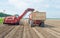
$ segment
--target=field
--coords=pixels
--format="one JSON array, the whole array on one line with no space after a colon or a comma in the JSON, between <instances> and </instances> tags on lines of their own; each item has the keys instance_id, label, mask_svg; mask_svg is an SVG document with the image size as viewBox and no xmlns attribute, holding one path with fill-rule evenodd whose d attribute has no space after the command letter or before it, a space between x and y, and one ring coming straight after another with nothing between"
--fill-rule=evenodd
<instances>
[{"instance_id":1,"label":"field","mask_svg":"<svg viewBox=\"0 0 60 38\"><path fill-rule=\"evenodd\" d=\"M24 24L22 25L10 25L4 24L0 24L0 38L60 38L60 20L46 20L45 23L45 27L40 27L38 26L32 27L29 25L27 20L23 21Z\"/></svg>"},{"instance_id":2,"label":"field","mask_svg":"<svg viewBox=\"0 0 60 38\"><path fill-rule=\"evenodd\" d=\"M0 24L4 23L3 22L3 18L0 18Z\"/></svg>"}]
</instances>

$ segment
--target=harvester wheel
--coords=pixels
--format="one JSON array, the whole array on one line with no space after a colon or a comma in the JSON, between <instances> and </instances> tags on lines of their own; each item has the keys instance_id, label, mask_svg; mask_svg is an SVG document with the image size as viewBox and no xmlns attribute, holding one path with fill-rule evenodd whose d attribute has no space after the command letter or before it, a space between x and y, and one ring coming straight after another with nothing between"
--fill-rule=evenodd
<instances>
[{"instance_id":1,"label":"harvester wheel","mask_svg":"<svg viewBox=\"0 0 60 38\"><path fill-rule=\"evenodd\" d=\"M3 24L5 24L4 21Z\"/></svg>"},{"instance_id":2,"label":"harvester wheel","mask_svg":"<svg viewBox=\"0 0 60 38\"><path fill-rule=\"evenodd\" d=\"M19 22L17 22L16 25L19 25Z\"/></svg>"}]
</instances>

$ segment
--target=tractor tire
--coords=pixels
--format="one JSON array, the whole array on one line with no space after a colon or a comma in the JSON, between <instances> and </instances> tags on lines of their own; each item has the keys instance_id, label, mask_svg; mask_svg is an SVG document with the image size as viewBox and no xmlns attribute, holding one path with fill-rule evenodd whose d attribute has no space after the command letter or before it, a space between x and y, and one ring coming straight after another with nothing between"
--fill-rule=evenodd
<instances>
[{"instance_id":1,"label":"tractor tire","mask_svg":"<svg viewBox=\"0 0 60 38\"><path fill-rule=\"evenodd\" d=\"M43 22L39 24L39 26L44 27L44 22Z\"/></svg>"}]
</instances>

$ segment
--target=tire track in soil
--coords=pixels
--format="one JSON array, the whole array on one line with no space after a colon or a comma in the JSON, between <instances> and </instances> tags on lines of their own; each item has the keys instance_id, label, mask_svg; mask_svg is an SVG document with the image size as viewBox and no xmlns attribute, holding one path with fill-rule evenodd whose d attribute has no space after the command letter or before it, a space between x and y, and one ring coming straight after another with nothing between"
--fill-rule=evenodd
<instances>
[{"instance_id":1,"label":"tire track in soil","mask_svg":"<svg viewBox=\"0 0 60 38\"><path fill-rule=\"evenodd\" d=\"M4 24L0 24L0 28L2 27L6 27L5 26Z\"/></svg>"},{"instance_id":2,"label":"tire track in soil","mask_svg":"<svg viewBox=\"0 0 60 38\"><path fill-rule=\"evenodd\" d=\"M39 37L33 29L32 28L34 27L29 26L31 27L29 27L32 38L39 38Z\"/></svg>"},{"instance_id":3,"label":"tire track in soil","mask_svg":"<svg viewBox=\"0 0 60 38\"><path fill-rule=\"evenodd\" d=\"M7 26L1 30L0 31L0 38L4 38L5 36L6 35L15 27L13 26L14 27L8 26Z\"/></svg>"},{"instance_id":4,"label":"tire track in soil","mask_svg":"<svg viewBox=\"0 0 60 38\"><path fill-rule=\"evenodd\" d=\"M32 37L28 24L25 24L24 27L23 38L32 38Z\"/></svg>"},{"instance_id":5,"label":"tire track in soil","mask_svg":"<svg viewBox=\"0 0 60 38\"><path fill-rule=\"evenodd\" d=\"M23 38L40 38L38 36L28 23L27 22L24 26L24 31Z\"/></svg>"},{"instance_id":6,"label":"tire track in soil","mask_svg":"<svg viewBox=\"0 0 60 38\"><path fill-rule=\"evenodd\" d=\"M60 33L55 31L50 28L44 28L48 30L46 31L57 37L58 38L60 37Z\"/></svg>"},{"instance_id":7,"label":"tire track in soil","mask_svg":"<svg viewBox=\"0 0 60 38\"><path fill-rule=\"evenodd\" d=\"M44 36L44 38L58 38L47 31L50 31L46 29L48 29L49 28L45 29L44 27L44 29L40 27L38 27L34 28Z\"/></svg>"},{"instance_id":8,"label":"tire track in soil","mask_svg":"<svg viewBox=\"0 0 60 38\"><path fill-rule=\"evenodd\" d=\"M13 38L13 37L16 32L20 27L20 25L16 26L15 27L15 28L7 34L4 38Z\"/></svg>"},{"instance_id":9,"label":"tire track in soil","mask_svg":"<svg viewBox=\"0 0 60 38\"><path fill-rule=\"evenodd\" d=\"M39 37L40 38L45 38L43 35L34 28L32 28L36 33Z\"/></svg>"},{"instance_id":10,"label":"tire track in soil","mask_svg":"<svg viewBox=\"0 0 60 38\"><path fill-rule=\"evenodd\" d=\"M21 25L20 26L16 31L12 38L22 38L23 34L23 31L24 27L25 26Z\"/></svg>"},{"instance_id":11,"label":"tire track in soil","mask_svg":"<svg viewBox=\"0 0 60 38\"><path fill-rule=\"evenodd\" d=\"M10 28L12 26L4 26L6 27L1 27L0 30L0 34Z\"/></svg>"},{"instance_id":12,"label":"tire track in soil","mask_svg":"<svg viewBox=\"0 0 60 38\"><path fill-rule=\"evenodd\" d=\"M51 30L55 31L59 33L60 33L60 28L51 28Z\"/></svg>"},{"instance_id":13,"label":"tire track in soil","mask_svg":"<svg viewBox=\"0 0 60 38\"><path fill-rule=\"evenodd\" d=\"M2 30L6 30L3 28L9 27L7 25L3 25L3 23L1 27L0 25L0 33Z\"/></svg>"}]
</instances>

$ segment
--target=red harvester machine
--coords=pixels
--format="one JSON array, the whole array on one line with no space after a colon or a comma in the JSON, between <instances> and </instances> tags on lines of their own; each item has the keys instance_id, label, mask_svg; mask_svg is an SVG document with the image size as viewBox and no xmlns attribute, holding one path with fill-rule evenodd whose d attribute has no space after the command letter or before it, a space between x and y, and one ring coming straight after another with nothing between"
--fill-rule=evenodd
<instances>
[{"instance_id":1,"label":"red harvester machine","mask_svg":"<svg viewBox=\"0 0 60 38\"><path fill-rule=\"evenodd\" d=\"M27 8L29 9L26 9L22 15L17 17L15 16L9 16L4 18L4 20L3 24L19 24L21 19L22 19L25 14L30 11L33 12L35 10L31 8Z\"/></svg>"}]
</instances>

